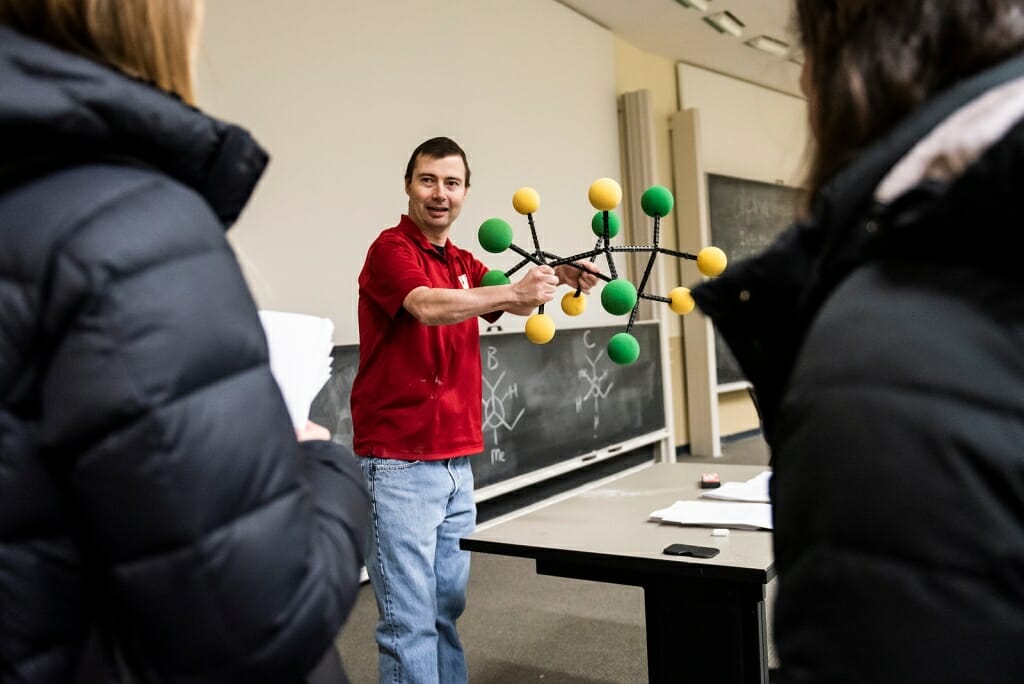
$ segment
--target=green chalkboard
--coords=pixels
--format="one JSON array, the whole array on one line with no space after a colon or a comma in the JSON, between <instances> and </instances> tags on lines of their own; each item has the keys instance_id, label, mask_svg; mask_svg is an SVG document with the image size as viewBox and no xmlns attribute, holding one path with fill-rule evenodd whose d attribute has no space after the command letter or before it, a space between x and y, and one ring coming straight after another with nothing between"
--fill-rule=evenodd
<instances>
[{"instance_id":1,"label":"green chalkboard","mask_svg":"<svg viewBox=\"0 0 1024 684\"><path fill-rule=\"evenodd\" d=\"M711 244L723 249L731 265L764 250L786 228L795 220L804 195L802 190L782 185L749 180L708 173L707 178L709 217ZM720 336L716 335L717 383L723 385L746 380L735 358Z\"/></svg>"},{"instance_id":2,"label":"green chalkboard","mask_svg":"<svg viewBox=\"0 0 1024 684\"><path fill-rule=\"evenodd\" d=\"M640 345L640 357L633 365L621 366L609 361L605 347L611 336L624 330L622 325L558 331L553 340L545 345L533 345L521 334L484 335L481 339L483 374L483 422L485 451L474 459L474 475L480 487L518 476L663 429L666 425L663 398L659 331L657 323L636 324L632 330Z\"/></svg>"},{"instance_id":3,"label":"green chalkboard","mask_svg":"<svg viewBox=\"0 0 1024 684\"><path fill-rule=\"evenodd\" d=\"M558 330L553 340L543 346L530 343L522 333L482 334L480 342L483 376L483 421L484 451L472 457L476 488L480 489L665 429L659 329L657 322L635 324L632 331L640 345L640 358L632 365L620 366L607 359L606 345L611 336L624 330L624 325ZM334 348L331 378L313 403L310 419L329 428L335 441L351 447L352 429L349 395L358 365L358 346L348 345Z\"/></svg>"}]
</instances>

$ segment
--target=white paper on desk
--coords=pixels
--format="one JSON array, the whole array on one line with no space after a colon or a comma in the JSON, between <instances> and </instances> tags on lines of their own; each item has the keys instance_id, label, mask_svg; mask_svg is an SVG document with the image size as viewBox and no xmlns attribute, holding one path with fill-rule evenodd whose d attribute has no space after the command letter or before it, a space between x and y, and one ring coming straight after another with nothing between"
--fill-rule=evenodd
<instances>
[{"instance_id":1,"label":"white paper on desk","mask_svg":"<svg viewBox=\"0 0 1024 684\"><path fill-rule=\"evenodd\" d=\"M282 392L293 426L297 429L303 428L308 420L311 404L330 376L334 326L332 320L304 314L261 310L259 314L268 341L271 370Z\"/></svg>"},{"instance_id":2,"label":"white paper on desk","mask_svg":"<svg viewBox=\"0 0 1024 684\"><path fill-rule=\"evenodd\" d=\"M650 518L659 522L686 525L721 527L744 529L773 529L771 505L762 503L737 503L721 501L678 501L667 508L652 512Z\"/></svg>"},{"instance_id":3,"label":"white paper on desk","mask_svg":"<svg viewBox=\"0 0 1024 684\"><path fill-rule=\"evenodd\" d=\"M734 501L765 503L770 503L769 490L769 484L771 477L771 471L766 471L744 482L731 481L723 483L720 487L702 492L700 497L704 498Z\"/></svg>"}]
</instances>

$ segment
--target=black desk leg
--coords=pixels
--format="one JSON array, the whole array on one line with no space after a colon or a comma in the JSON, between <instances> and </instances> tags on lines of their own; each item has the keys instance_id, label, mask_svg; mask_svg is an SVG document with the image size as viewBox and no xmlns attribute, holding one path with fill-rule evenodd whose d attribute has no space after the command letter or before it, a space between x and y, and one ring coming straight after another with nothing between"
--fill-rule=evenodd
<instances>
[{"instance_id":1,"label":"black desk leg","mask_svg":"<svg viewBox=\"0 0 1024 684\"><path fill-rule=\"evenodd\" d=\"M737 584L704 580L691 586L679 580L659 581L644 586L649 682L653 684L685 683L692 684L768 684L767 642L763 585Z\"/></svg>"}]
</instances>

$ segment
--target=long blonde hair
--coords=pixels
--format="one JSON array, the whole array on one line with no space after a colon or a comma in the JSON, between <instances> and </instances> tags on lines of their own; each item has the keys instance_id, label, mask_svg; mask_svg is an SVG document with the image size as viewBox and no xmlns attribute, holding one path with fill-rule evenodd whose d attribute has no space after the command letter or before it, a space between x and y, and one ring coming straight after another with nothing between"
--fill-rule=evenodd
<instances>
[{"instance_id":1,"label":"long blonde hair","mask_svg":"<svg viewBox=\"0 0 1024 684\"><path fill-rule=\"evenodd\" d=\"M150 82L162 89L177 95L190 104L194 104L193 52L202 11L202 0L0 0L0 23L57 47L114 67L130 75Z\"/></svg>"}]
</instances>

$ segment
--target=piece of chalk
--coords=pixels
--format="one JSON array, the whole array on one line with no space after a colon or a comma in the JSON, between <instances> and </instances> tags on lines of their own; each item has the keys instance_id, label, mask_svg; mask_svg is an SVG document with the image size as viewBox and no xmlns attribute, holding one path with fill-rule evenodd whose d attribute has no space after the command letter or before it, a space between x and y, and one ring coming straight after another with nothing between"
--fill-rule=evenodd
<instances>
[{"instance_id":1,"label":"piece of chalk","mask_svg":"<svg viewBox=\"0 0 1024 684\"><path fill-rule=\"evenodd\" d=\"M713 528L710 536L719 537L727 537L730 533L729 529L725 528Z\"/></svg>"}]
</instances>

